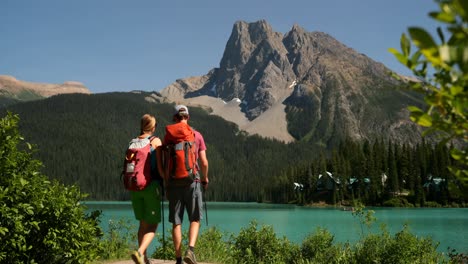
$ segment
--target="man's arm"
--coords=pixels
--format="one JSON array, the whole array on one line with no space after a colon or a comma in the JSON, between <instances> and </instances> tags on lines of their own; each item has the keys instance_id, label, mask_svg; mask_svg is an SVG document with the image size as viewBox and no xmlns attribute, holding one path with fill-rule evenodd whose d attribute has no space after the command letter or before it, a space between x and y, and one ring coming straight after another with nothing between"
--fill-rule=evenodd
<instances>
[{"instance_id":1,"label":"man's arm","mask_svg":"<svg viewBox=\"0 0 468 264\"><path fill-rule=\"evenodd\" d=\"M201 173L201 181L204 182L208 183L209 182L208 173L208 162L205 150L201 150L200 152L199 150L199 162Z\"/></svg>"}]
</instances>

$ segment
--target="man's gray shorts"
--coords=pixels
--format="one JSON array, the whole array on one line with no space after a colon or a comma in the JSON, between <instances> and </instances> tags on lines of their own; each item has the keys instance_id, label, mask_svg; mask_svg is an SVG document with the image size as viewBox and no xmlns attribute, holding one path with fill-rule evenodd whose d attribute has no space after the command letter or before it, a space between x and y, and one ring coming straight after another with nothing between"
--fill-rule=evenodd
<instances>
[{"instance_id":1,"label":"man's gray shorts","mask_svg":"<svg viewBox=\"0 0 468 264\"><path fill-rule=\"evenodd\" d=\"M190 185L182 186L168 186L167 191L167 196L169 203L169 221L172 223L177 225L182 224L183 220L184 210L188 211L187 212L188 216L190 222L198 221L202 220L203 205L202 198L201 183L198 181L193 181Z\"/></svg>"}]
</instances>

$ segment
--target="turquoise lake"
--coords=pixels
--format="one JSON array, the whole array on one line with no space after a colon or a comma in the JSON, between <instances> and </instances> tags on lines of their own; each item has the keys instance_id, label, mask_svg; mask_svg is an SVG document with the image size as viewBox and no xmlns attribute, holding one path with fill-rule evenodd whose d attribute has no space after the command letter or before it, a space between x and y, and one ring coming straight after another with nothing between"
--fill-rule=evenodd
<instances>
[{"instance_id":1,"label":"turquoise lake","mask_svg":"<svg viewBox=\"0 0 468 264\"><path fill-rule=\"evenodd\" d=\"M300 244L307 235L314 232L317 227L325 228L333 234L336 242L355 242L359 240L363 229L366 234L370 231L366 227L362 227L359 220L349 211L344 211L338 208L315 208L290 205L279 205L252 203L237 203L207 202L208 224L204 218L201 227L201 233L205 229L214 226L223 231L236 234L243 228L247 227L251 221L256 220L259 225L271 225L278 236L286 236L290 241ZM376 220L371 229L372 232L379 232L381 224L385 224L392 235L401 230L406 223L411 232L419 237L431 237L435 242L439 242L438 251L446 253L449 246L460 252L468 253L468 208L375 208L366 208L375 211ZM93 210L99 209L103 212L101 225L106 231L110 220L115 221L122 219L130 221L131 224L135 224L135 233L138 222L134 218L130 202L86 202L88 209ZM166 203L164 207L165 223L165 231L169 229L171 225L167 220L168 212ZM188 226L185 220L183 227L186 231ZM161 224L157 232L163 232ZM166 231L166 237L171 235Z\"/></svg>"}]
</instances>

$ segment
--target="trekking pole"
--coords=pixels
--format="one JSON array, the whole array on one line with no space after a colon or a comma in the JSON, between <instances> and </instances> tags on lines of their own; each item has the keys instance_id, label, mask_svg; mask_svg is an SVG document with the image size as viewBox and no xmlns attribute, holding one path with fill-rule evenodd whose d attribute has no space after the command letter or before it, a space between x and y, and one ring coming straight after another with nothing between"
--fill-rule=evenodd
<instances>
[{"instance_id":1,"label":"trekking pole","mask_svg":"<svg viewBox=\"0 0 468 264\"><path fill-rule=\"evenodd\" d=\"M204 204L205 212L206 224L208 227L208 217L206 201L206 189L203 190L203 196Z\"/></svg>"},{"instance_id":2,"label":"trekking pole","mask_svg":"<svg viewBox=\"0 0 468 264\"><path fill-rule=\"evenodd\" d=\"M205 206L205 210L206 222L207 227L208 225L208 215L207 211L206 200L204 202Z\"/></svg>"},{"instance_id":3,"label":"trekking pole","mask_svg":"<svg viewBox=\"0 0 468 264\"><path fill-rule=\"evenodd\" d=\"M166 247L165 232L164 215L164 186L161 186L161 204L162 216L162 220L163 238L163 251L164 257L166 254Z\"/></svg>"}]
</instances>

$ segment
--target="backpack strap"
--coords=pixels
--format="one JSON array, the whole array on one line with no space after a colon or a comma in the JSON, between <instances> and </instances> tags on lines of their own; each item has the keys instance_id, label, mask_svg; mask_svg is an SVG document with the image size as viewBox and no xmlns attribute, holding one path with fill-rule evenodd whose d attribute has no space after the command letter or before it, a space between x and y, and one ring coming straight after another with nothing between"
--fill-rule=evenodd
<instances>
[{"instance_id":1,"label":"backpack strap","mask_svg":"<svg viewBox=\"0 0 468 264\"><path fill-rule=\"evenodd\" d=\"M189 159L189 151L193 151L192 148L194 144L194 142L185 142L183 147L184 149L185 159L185 163L186 169L191 175L193 172L191 166L190 168Z\"/></svg>"},{"instance_id":2,"label":"backpack strap","mask_svg":"<svg viewBox=\"0 0 468 264\"><path fill-rule=\"evenodd\" d=\"M150 147L151 151L154 151L155 150L151 144L153 140L157 138L157 136L148 136L147 139L149 139L150 143Z\"/></svg>"},{"instance_id":3,"label":"backpack strap","mask_svg":"<svg viewBox=\"0 0 468 264\"><path fill-rule=\"evenodd\" d=\"M151 159L151 170L152 178L156 180L161 180L161 174L160 176L157 167L157 161L153 159ZM152 155L157 156L157 153L154 153L155 149L151 144L154 139L158 138L159 137L152 135L154 136L148 136L147 139L149 139L150 143L150 151L151 149L150 157L152 157ZM162 187L162 184L161 185Z\"/></svg>"}]
</instances>

